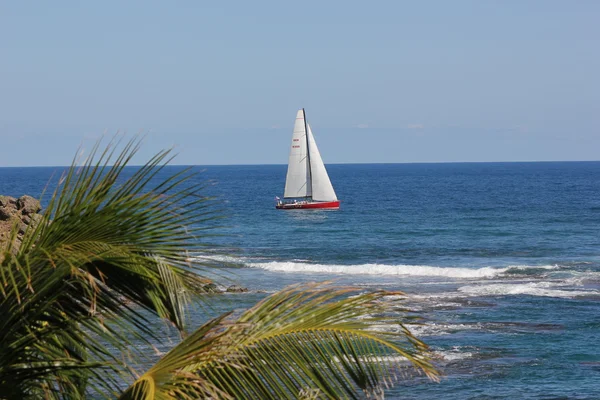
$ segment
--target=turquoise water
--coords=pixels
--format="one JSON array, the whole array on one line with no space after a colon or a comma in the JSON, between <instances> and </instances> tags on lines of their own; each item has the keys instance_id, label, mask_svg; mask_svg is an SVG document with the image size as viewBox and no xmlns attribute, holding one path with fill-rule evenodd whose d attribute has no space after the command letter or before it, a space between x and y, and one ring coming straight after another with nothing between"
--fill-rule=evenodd
<instances>
[{"instance_id":1,"label":"turquoise water","mask_svg":"<svg viewBox=\"0 0 600 400\"><path fill-rule=\"evenodd\" d=\"M329 165L330 178L342 203L340 211L283 211L274 209L274 196L282 196L286 166L218 166L196 167L203 171L200 179L216 182L207 189L216 196L228 215L224 238L214 239L234 254L221 260L238 262L243 268L227 270L231 277L250 289L251 293L226 295L217 310L248 307L264 295L292 283L334 279L343 284L401 290L409 294L409 304L425 318L424 325L411 329L434 349L437 365L444 374L441 383L431 383L422 378L409 378L385 393L387 398L499 399L508 397L542 399L600 399L600 184L600 162L577 162L569 163L500 163ZM16 196L40 193L55 168L0 168L0 193ZM198 313L195 322L199 324L207 316ZM169 167L172 173L181 167Z\"/></svg>"}]
</instances>

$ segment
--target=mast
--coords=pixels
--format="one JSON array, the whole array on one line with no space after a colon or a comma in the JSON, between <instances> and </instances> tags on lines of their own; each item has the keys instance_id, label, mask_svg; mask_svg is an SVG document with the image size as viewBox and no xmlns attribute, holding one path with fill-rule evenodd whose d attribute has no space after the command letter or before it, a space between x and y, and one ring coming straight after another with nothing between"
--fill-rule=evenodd
<instances>
[{"instance_id":1,"label":"mast","mask_svg":"<svg viewBox=\"0 0 600 400\"><path fill-rule=\"evenodd\" d=\"M304 120L305 134L306 139L307 157L307 164L309 173L309 177L311 185L311 198L312 196L312 171L310 157L309 143L309 139L305 109L304 108L302 109L303 113ZM309 195L305 197L308 199Z\"/></svg>"}]
</instances>

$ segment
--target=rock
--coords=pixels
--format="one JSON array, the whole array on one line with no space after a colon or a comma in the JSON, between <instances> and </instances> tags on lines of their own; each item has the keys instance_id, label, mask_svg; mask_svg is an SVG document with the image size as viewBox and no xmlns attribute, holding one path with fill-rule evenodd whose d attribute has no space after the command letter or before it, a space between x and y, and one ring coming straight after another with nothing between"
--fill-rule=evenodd
<instances>
[{"instance_id":1,"label":"rock","mask_svg":"<svg viewBox=\"0 0 600 400\"><path fill-rule=\"evenodd\" d=\"M8 196L0 196L0 221L8 221L18 214L18 210L16 208L16 199Z\"/></svg>"},{"instance_id":2,"label":"rock","mask_svg":"<svg viewBox=\"0 0 600 400\"><path fill-rule=\"evenodd\" d=\"M0 221L5 221L9 220L12 216L10 209L0 206Z\"/></svg>"},{"instance_id":3,"label":"rock","mask_svg":"<svg viewBox=\"0 0 600 400\"><path fill-rule=\"evenodd\" d=\"M21 222L19 225L19 229L18 233L22 235L25 234L26 231L28 227L28 224Z\"/></svg>"},{"instance_id":4,"label":"rock","mask_svg":"<svg viewBox=\"0 0 600 400\"><path fill-rule=\"evenodd\" d=\"M42 219L42 215L38 214L41 209L40 202L32 197L24 195L18 199L8 196L0 196L0 262L4 256L3 253L7 246L7 242L11 237L11 231L16 224L18 227L18 233L12 247L13 252L15 255L20 246L23 236L29 225L35 226Z\"/></svg>"},{"instance_id":5,"label":"rock","mask_svg":"<svg viewBox=\"0 0 600 400\"><path fill-rule=\"evenodd\" d=\"M12 197L8 196L1 196L0 194L0 207L6 207L10 205L11 204L16 204L16 199Z\"/></svg>"},{"instance_id":6,"label":"rock","mask_svg":"<svg viewBox=\"0 0 600 400\"><path fill-rule=\"evenodd\" d=\"M38 224L42 219L43 218L41 214L36 214L38 213L31 215L30 218L31 221L30 224L34 225L34 226Z\"/></svg>"},{"instance_id":7,"label":"rock","mask_svg":"<svg viewBox=\"0 0 600 400\"><path fill-rule=\"evenodd\" d=\"M226 290L226 292L240 293L241 292L248 292L248 288L244 288L238 285L230 285Z\"/></svg>"},{"instance_id":8,"label":"rock","mask_svg":"<svg viewBox=\"0 0 600 400\"><path fill-rule=\"evenodd\" d=\"M41 206L39 201L30 196L25 195L20 197L17 201L17 209L24 215L34 214L41 210Z\"/></svg>"},{"instance_id":9,"label":"rock","mask_svg":"<svg viewBox=\"0 0 600 400\"><path fill-rule=\"evenodd\" d=\"M209 283L203 286L203 290L208 293L215 293L219 292L217 285L214 283Z\"/></svg>"}]
</instances>

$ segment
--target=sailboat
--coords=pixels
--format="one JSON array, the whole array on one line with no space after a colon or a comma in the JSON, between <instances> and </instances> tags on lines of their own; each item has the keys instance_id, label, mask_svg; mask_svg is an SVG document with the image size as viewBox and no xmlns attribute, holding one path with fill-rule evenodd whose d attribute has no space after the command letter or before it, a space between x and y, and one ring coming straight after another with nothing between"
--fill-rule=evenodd
<instances>
[{"instance_id":1,"label":"sailboat","mask_svg":"<svg viewBox=\"0 0 600 400\"><path fill-rule=\"evenodd\" d=\"M340 202L336 195L323 162L310 127L306 119L305 109L301 109L297 113L292 138L283 201L277 197L276 209L339 209Z\"/></svg>"}]
</instances>

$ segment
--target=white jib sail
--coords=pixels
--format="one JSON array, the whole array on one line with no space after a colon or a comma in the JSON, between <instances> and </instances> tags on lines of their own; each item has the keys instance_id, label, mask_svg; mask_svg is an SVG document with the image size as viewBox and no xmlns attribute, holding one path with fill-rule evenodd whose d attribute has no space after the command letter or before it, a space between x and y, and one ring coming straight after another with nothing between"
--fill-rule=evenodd
<instances>
[{"instance_id":1,"label":"white jib sail","mask_svg":"<svg viewBox=\"0 0 600 400\"><path fill-rule=\"evenodd\" d=\"M307 124L308 132L308 140L310 163L312 183L312 196L313 200L322 201L333 201L338 200L321 157L309 124Z\"/></svg>"},{"instance_id":2,"label":"white jib sail","mask_svg":"<svg viewBox=\"0 0 600 400\"><path fill-rule=\"evenodd\" d=\"M305 116L303 110L299 110L296 117L290 150L284 195L285 198L308 197L312 196L311 173L307 156L307 142L305 124Z\"/></svg>"}]
</instances>

